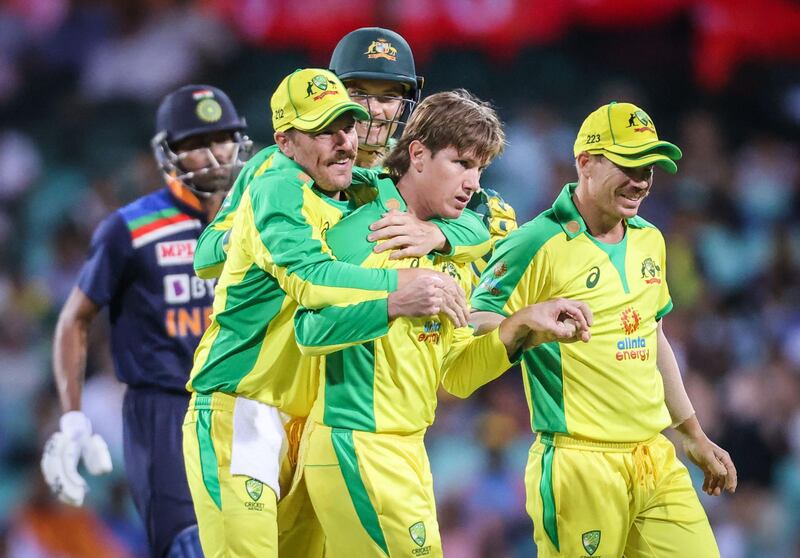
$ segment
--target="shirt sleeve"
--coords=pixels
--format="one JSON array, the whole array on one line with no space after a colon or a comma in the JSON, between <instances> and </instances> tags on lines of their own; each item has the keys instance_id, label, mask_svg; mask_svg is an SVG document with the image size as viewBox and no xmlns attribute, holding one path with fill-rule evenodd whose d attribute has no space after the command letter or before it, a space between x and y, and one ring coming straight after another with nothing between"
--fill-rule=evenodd
<instances>
[{"instance_id":1,"label":"shirt sleeve","mask_svg":"<svg viewBox=\"0 0 800 558\"><path fill-rule=\"evenodd\" d=\"M434 219L430 220L442 231L450 246L450 251L445 254L451 260L457 263L469 263L482 257L490 250L491 246L490 234L479 214L466 208L457 219Z\"/></svg>"},{"instance_id":2,"label":"shirt sleeve","mask_svg":"<svg viewBox=\"0 0 800 558\"><path fill-rule=\"evenodd\" d=\"M227 243L232 225L244 191L251 180L253 173L251 169L244 169L235 182L222 204L219 211L213 220L202 232L197 241L193 263L196 275L204 279L216 278L220 275L227 257Z\"/></svg>"},{"instance_id":3,"label":"shirt sleeve","mask_svg":"<svg viewBox=\"0 0 800 558\"><path fill-rule=\"evenodd\" d=\"M526 306L546 299L550 283L548 279L549 267L548 252L537 237L535 228L515 230L496 245L493 255L481 276L480 282L473 292L471 303L473 311L484 311L493 312L506 317Z\"/></svg>"},{"instance_id":4,"label":"shirt sleeve","mask_svg":"<svg viewBox=\"0 0 800 558\"><path fill-rule=\"evenodd\" d=\"M379 338L387 334L389 329L387 299L379 299L355 305L331 306L318 310L300 309L296 312L294 320L296 341L302 354L312 356L328 354L355 345Z\"/></svg>"},{"instance_id":5,"label":"shirt sleeve","mask_svg":"<svg viewBox=\"0 0 800 558\"><path fill-rule=\"evenodd\" d=\"M77 283L78 288L98 306L106 306L120 289L127 271L127 264L133 252L132 242L129 230L120 214L115 212L100 224L93 235L89 250L89 255L80 272Z\"/></svg>"},{"instance_id":6,"label":"shirt sleeve","mask_svg":"<svg viewBox=\"0 0 800 558\"><path fill-rule=\"evenodd\" d=\"M444 360L442 367L442 384L445 390L458 397L465 398L482 386L497 378L510 368L515 363L510 362L504 345L499 337L499 327L481 336L474 337L472 327L457 328L454 334L454 341Z\"/></svg>"},{"instance_id":7,"label":"shirt sleeve","mask_svg":"<svg viewBox=\"0 0 800 558\"><path fill-rule=\"evenodd\" d=\"M659 291L658 298L658 310L656 314L656 320L660 320L673 309L673 305L666 278L667 277L666 266L666 249L665 242L662 235L659 234L661 242L660 276L662 280Z\"/></svg>"},{"instance_id":8,"label":"shirt sleeve","mask_svg":"<svg viewBox=\"0 0 800 558\"><path fill-rule=\"evenodd\" d=\"M290 172L283 172L276 175L259 177L252 182L250 187L252 224L255 236L252 243L253 257L256 264L275 278L286 293L302 306L317 309L330 305L355 304L371 300L384 299L397 288L397 270L368 269L334 259L324 239L322 219L314 213L315 201L309 196L316 196L302 179Z\"/></svg>"}]
</instances>

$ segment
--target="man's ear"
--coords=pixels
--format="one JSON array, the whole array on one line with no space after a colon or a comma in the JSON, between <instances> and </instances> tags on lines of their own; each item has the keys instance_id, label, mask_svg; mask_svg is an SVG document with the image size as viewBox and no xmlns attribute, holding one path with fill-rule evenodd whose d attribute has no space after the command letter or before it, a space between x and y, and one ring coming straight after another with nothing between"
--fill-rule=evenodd
<instances>
[{"instance_id":1,"label":"man's ear","mask_svg":"<svg viewBox=\"0 0 800 558\"><path fill-rule=\"evenodd\" d=\"M576 158L576 169L579 176L583 176L588 178L589 172L589 168L592 163L592 158L590 154L584 151L580 152Z\"/></svg>"},{"instance_id":2,"label":"man's ear","mask_svg":"<svg viewBox=\"0 0 800 558\"><path fill-rule=\"evenodd\" d=\"M276 131L273 136L276 144L282 153L289 158L293 158L295 148L290 131L284 131L280 132Z\"/></svg>"},{"instance_id":3,"label":"man's ear","mask_svg":"<svg viewBox=\"0 0 800 558\"><path fill-rule=\"evenodd\" d=\"M425 162L430 156L430 151L420 140L413 140L408 147L410 165L410 169L413 169L419 173L423 171Z\"/></svg>"}]
</instances>

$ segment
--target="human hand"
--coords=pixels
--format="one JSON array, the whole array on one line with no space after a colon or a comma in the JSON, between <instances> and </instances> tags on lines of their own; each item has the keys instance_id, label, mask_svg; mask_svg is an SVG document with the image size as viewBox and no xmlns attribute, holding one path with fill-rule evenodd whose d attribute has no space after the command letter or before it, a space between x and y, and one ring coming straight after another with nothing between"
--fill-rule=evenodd
<instances>
[{"instance_id":1,"label":"human hand","mask_svg":"<svg viewBox=\"0 0 800 558\"><path fill-rule=\"evenodd\" d=\"M687 457L704 473L703 491L712 496L719 496L723 490L734 493L738 483L737 472L729 453L711 441L702 431L693 435L685 433L678 428L682 435L682 444Z\"/></svg>"},{"instance_id":2,"label":"human hand","mask_svg":"<svg viewBox=\"0 0 800 558\"><path fill-rule=\"evenodd\" d=\"M567 299L555 299L525 307L500 323L500 335L510 355L544 343L555 341L566 343L579 341L588 342L591 337L590 328L593 322L593 314L586 303Z\"/></svg>"},{"instance_id":3,"label":"human hand","mask_svg":"<svg viewBox=\"0 0 800 558\"><path fill-rule=\"evenodd\" d=\"M88 472L93 475L109 473L112 469L111 457L106 442L97 434L93 434L90 420L80 411L69 411L60 418L60 430L52 435L46 443L41 461L41 469L44 477L52 492L63 502L73 506L82 506L88 486L77 470L79 460L83 459L84 464Z\"/></svg>"},{"instance_id":4,"label":"human hand","mask_svg":"<svg viewBox=\"0 0 800 558\"><path fill-rule=\"evenodd\" d=\"M372 232L367 239L371 241L385 240L374 247L374 252L379 253L389 250L396 250L390 255L390 259L400 259L408 257L421 257L437 250L443 250L447 243L446 237L436 225L428 221L421 220L409 213L392 209L377 221L370 225Z\"/></svg>"}]
</instances>

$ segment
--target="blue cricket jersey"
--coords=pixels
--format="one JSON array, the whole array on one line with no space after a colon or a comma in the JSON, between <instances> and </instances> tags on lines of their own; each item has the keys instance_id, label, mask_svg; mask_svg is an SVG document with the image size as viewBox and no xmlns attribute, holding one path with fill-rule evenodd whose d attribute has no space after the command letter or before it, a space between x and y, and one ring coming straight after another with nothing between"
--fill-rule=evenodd
<instances>
[{"instance_id":1,"label":"blue cricket jersey","mask_svg":"<svg viewBox=\"0 0 800 558\"><path fill-rule=\"evenodd\" d=\"M167 187L141 198L113 213L99 225L92 239L89 256L82 269L78 281L78 288L99 306L108 306L111 325L111 348L117 377L122 382L136 387L151 386L183 392L192 366L193 354L210 319L215 279L203 280L195 275L192 264L196 242L207 221L205 214L178 199Z\"/></svg>"}]
</instances>

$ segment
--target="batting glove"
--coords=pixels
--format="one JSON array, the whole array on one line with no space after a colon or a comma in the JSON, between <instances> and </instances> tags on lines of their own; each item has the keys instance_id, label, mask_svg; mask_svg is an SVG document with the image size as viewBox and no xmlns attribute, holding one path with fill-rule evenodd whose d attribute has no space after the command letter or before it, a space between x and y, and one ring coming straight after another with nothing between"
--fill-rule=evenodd
<instances>
[{"instance_id":1,"label":"batting glove","mask_svg":"<svg viewBox=\"0 0 800 558\"><path fill-rule=\"evenodd\" d=\"M60 430L52 435L46 443L41 462L41 470L46 481L53 493L64 503L75 506L81 506L88 488L86 482L77 471L78 463L82 458L86 470L93 475L105 474L112 471L112 464L108 446L99 434L93 434L90 420L81 411L69 411L60 418Z\"/></svg>"}]
</instances>

